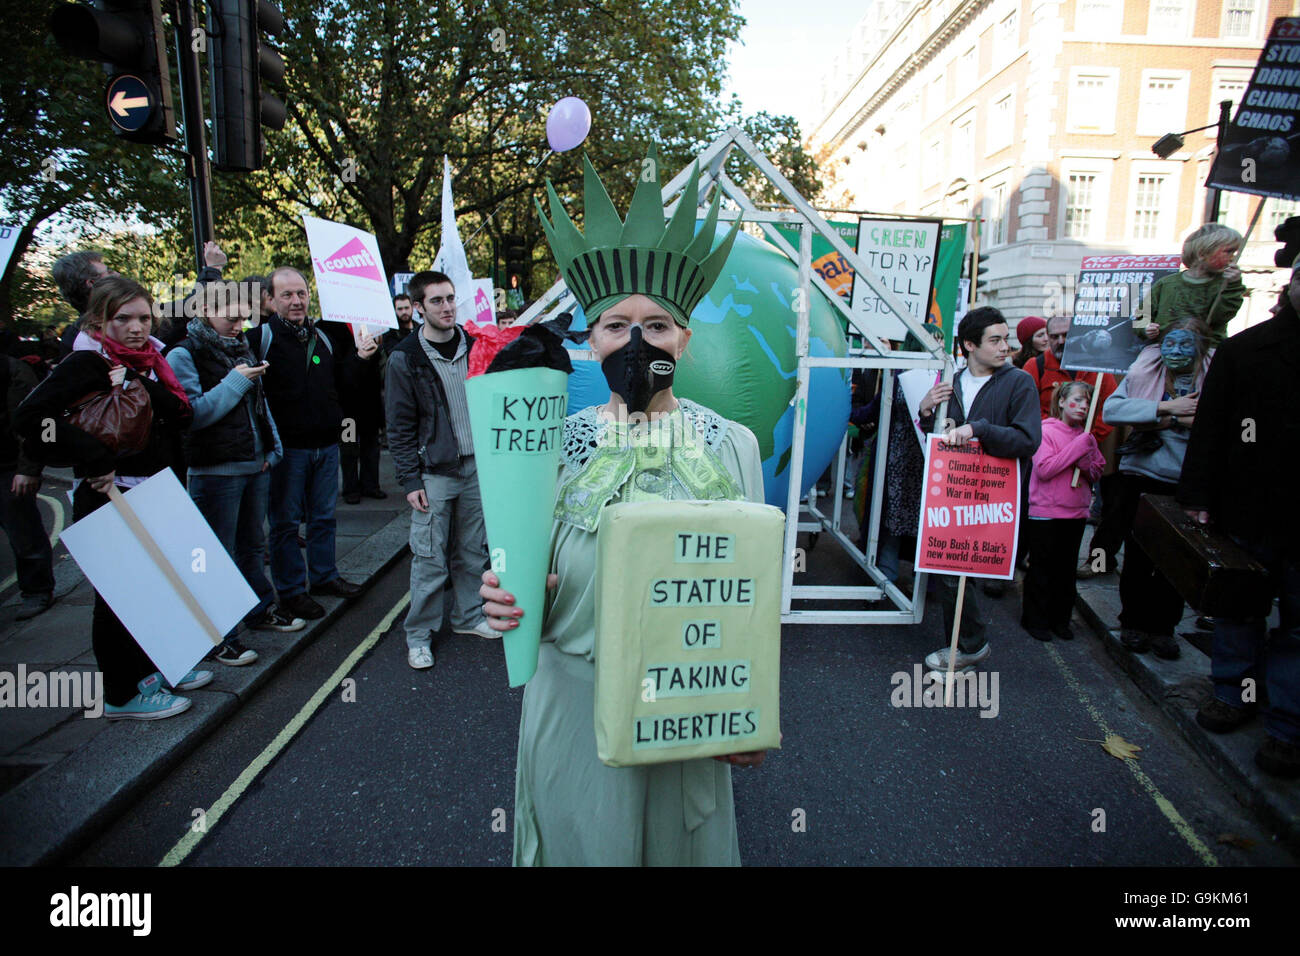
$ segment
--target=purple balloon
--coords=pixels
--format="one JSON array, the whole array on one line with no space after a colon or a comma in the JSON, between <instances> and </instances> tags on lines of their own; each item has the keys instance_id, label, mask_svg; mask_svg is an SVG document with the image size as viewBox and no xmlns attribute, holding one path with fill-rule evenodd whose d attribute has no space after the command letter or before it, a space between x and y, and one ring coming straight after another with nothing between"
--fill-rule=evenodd
<instances>
[{"instance_id":1,"label":"purple balloon","mask_svg":"<svg viewBox=\"0 0 1300 956\"><path fill-rule=\"evenodd\" d=\"M558 101L549 112L546 125L547 140L551 149L556 152L563 152L574 148L584 141L591 128L591 113L584 101L576 97L565 97Z\"/></svg>"}]
</instances>

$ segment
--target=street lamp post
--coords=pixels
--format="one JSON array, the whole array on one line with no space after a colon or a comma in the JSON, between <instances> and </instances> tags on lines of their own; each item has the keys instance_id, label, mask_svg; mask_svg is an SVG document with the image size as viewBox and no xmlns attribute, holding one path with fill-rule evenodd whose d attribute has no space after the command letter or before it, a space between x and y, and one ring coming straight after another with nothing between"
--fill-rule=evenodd
<instances>
[{"instance_id":1,"label":"street lamp post","mask_svg":"<svg viewBox=\"0 0 1300 956\"><path fill-rule=\"evenodd\" d=\"M1232 100L1222 100L1220 104L1220 119L1215 123L1177 133L1167 133L1152 145L1152 152L1161 158L1166 159L1184 146L1184 135L1217 127L1216 153L1222 149L1224 136L1230 120ZM1204 222L1208 223L1217 221L1220 208L1221 190L1211 188L1207 190L1206 204L1204 212Z\"/></svg>"}]
</instances>

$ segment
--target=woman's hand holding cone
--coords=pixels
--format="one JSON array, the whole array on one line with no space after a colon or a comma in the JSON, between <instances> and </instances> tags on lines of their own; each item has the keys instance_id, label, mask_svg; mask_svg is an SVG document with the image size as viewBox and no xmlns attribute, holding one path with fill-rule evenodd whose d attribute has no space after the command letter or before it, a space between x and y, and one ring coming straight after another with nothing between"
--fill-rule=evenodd
<instances>
[{"instance_id":1,"label":"woman's hand holding cone","mask_svg":"<svg viewBox=\"0 0 1300 956\"><path fill-rule=\"evenodd\" d=\"M505 632L518 626L518 619L524 615L524 610L514 606L515 600L514 595L500 588L500 581L492 571L484 571L479 595L484 599L483 611L489 626L495 630ZM546 586L549 591L558 585L558 575L548 573Z\"/></svg>"}]
</instances>

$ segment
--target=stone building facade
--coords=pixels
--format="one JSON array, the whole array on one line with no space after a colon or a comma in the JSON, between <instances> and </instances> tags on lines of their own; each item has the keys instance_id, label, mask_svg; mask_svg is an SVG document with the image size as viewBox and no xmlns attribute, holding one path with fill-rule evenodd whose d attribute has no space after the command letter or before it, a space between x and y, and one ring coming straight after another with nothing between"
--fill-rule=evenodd
<instances>
[{"instance_id":1,"label":"stone building facade","mask_svg":"<svg viewBox=\"0 0 1300 956\"><path fill-rule=\"evenodd\" d=\"M1084 255L1177 253L1185 236L1204 221L1215 129L1187 133L1184 146L1164 160L1150 150L1157 138L1217 122L1220 100L1238 102L1275 17L1300 14L1300 1L1283 0L881 0L867 5L858 27L831 63L803 126L827 174L830 205L887 213L979 218L989 271L976 302L998 306L1012 319L1068 310L1080 261ZM1298 211L1295 204L1269 199L1241 264L1252 293L1232 330L1267 318L1283 276L1272 268L1273 225ZM1259 200L1242 193L1223 193L1220 218L1244 233Z\"/></svg>"}]
</instances>

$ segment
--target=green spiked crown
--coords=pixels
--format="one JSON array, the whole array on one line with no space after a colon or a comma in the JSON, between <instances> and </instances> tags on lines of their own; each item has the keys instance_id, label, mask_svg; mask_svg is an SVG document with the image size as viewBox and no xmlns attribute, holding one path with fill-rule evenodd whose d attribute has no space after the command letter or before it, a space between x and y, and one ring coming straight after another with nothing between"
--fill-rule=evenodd
<instances>
[{"instance_id":1,"label":"green spiked crown","mask_svg":"<svg viewBox=\"0 0 1300 956\"><path fill-rule=\"evenodd\" d=\"M651 146L645 167L654 177L640 178L624 223L588 158L584 155L584 199L586 235L578 232L551 184L546 182L552 218L549 222L539 202L537 208L550 247L568 287L583 308L589 327L604 310L631 294L644 294L665 308L678 325L685 327L693 310L717 278L732 247L739 225L738 219L717 248L710 251L716 228L720 197L715 195L700 232L694 230L698 199L698 163L694 169L671 220L665 225L656 149Z\"/></svg>"}]
</instances>

